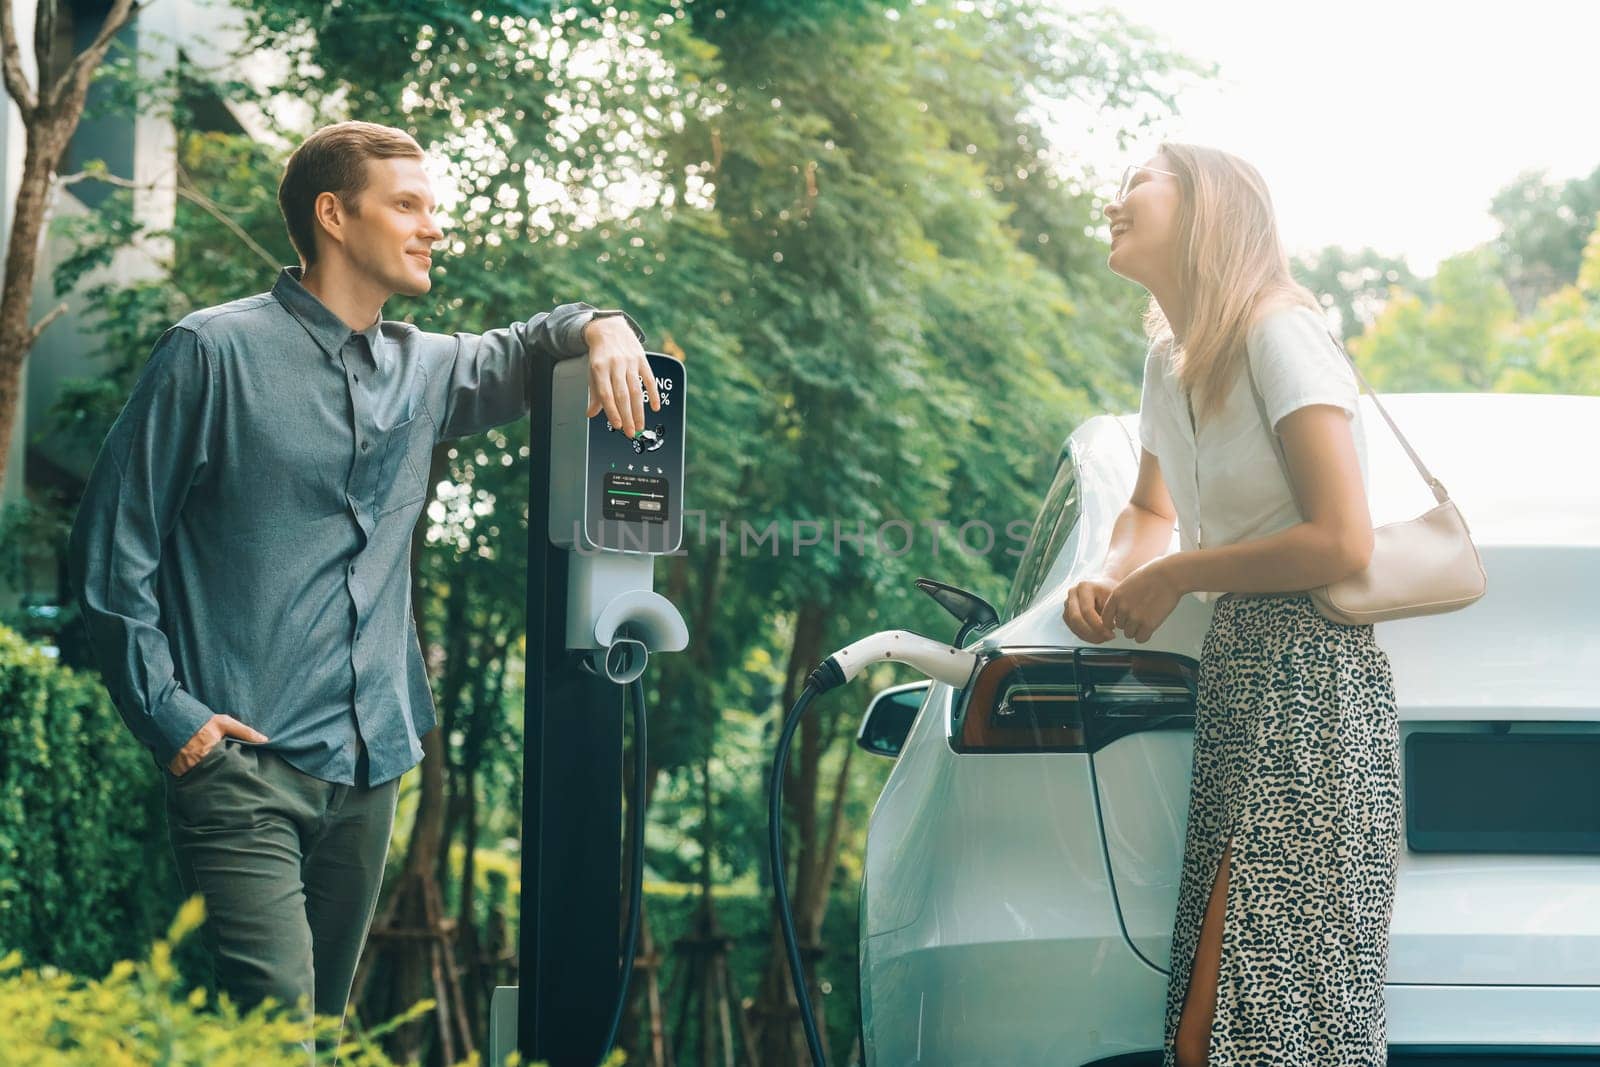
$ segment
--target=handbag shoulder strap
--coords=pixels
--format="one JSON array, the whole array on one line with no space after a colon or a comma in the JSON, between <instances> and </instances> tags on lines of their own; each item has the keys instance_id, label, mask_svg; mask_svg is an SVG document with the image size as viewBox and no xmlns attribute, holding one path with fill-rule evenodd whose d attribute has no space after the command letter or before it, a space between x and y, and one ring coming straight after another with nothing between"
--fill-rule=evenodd
<instances>
[{"instance_id":1,"label":"handbag shoulder strap","mask_svg":"<svg viewBox=\"0 0 1600 1067\"><path fill-rule=\"evenodd\" d=\"M1372 398L1380 413L1438 502L1443 503L1449 499L1448 491L1438 479L1432 475L1388 413L1355 362L1332 331L1328 330L1328 335L1353 370L1361 386ZM1253 365L1246 350L1245 364L1256 406L1281 468L1293 491L1293 481L1290 477L1279 437L1271 422L1253 372Z\"/></svg>"},{"instance_id":2,"label":"handbag shoulder strap","mask_svg":"<svg viewBox=\"0 0 1600 1067\"><path fill-rule=\"evenodd\" d=\"M1301 517L1305 518L1304 510L1299 503L1294 481L1289 471L1279 438L1273 428L1261 394L1257 386L1247 353L1246 354L1246 370L1249 376L1255 404L1259 414L1261 423L1267 435L1274 454L1292 498Z\"/></svg>"}]
</instances>

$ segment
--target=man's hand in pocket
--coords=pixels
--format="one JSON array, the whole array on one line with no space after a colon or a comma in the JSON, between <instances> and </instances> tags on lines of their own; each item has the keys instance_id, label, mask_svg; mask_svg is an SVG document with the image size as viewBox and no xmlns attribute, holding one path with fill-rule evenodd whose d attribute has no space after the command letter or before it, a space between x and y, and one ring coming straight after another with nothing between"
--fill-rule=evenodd
<instances>
[{"instance_id":1,"label":"man's hand in pocket","mask_svg":"<svg viewBox=\"0 0 1600 1067\"><path fill-rule=\"evenodd\" d=\"M266 736L228 715L215 713L185 744L175 755L169 764L169 770L177 777L186 773L226 737L230 736L257 743L267 742Z\"/></svg>"}]
</instances>

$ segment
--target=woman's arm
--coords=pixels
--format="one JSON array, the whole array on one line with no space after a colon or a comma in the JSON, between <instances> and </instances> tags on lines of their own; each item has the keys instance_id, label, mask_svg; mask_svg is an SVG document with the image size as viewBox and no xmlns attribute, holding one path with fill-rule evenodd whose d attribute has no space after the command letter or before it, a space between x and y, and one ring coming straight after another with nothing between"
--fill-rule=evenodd
<instances>
[{"instance_id":1,"label":"woman's arm","mask_svg":"<svg viewBox=\"0 0 1600 1067\"><path fill-rule=\"evenodd\" d=\"M1285 454L1304 521L1267 537L1232 544L1175 553L1170 560L1171 575L1183 591L1285 592L1313 589L1358 572L1367 566L1373 547L1372 523L1348 414L1332 404L1310 404L1295 409L1278 420Z\"/></svg>"},{"instance_id":2,"label":"woman's arm","mask_svg":"<svg viewBox=\"0 0 1600 1067\"><path fill-rule=\"evenodd\" d=\"M1165 552L1169 546L1177 516L1156 456L1146 449L1141 448L1140 462L1135 484L1129 500L1116 519L1110 535L1108 551L1100 571L1101 576L1119 581L1132 571Z\"/></svg>"},{"instance_id":3,"label":"woman's arm","mask_svg":"<svg viewBox=\"0 0 1600 1067\"><path fill-rule=\"evenodd\" d=\"M1075 583L1069 590L1063 606L1063 619L1074 634L1086 641L1100 644L1116 636L1104 611L1114 591L1127 575L1163 555L1169 546L1177 516L1155 455L1147 449L1141 449L1139 473L1128 503L1117 516L1110 535L1108 550L1099 574Z\"/></svg>"}]
</instances>

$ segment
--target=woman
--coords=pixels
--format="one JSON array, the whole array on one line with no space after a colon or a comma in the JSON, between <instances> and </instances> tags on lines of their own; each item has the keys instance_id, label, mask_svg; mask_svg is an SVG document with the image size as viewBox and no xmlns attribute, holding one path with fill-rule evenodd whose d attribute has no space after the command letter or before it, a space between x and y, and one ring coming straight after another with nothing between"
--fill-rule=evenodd
<instances>
[{"instance_id":1,"label":"woman","mask_svg":"<svg viewBox=\"0 0 1600 1067\"><path fill-rule=\"evenodd\" d=\"M1350 627L1324 619L1304 592L1365 568L1372 550L1364 443L1356 380L1309 291L1292 279L1264 184L1252 166L1220 150L1168 143L1144 165L1131 167L1106 213L1113 226L1109 268L1152 294L1144 325L1149 339L1140 412L1141 463L1130 502L1116 521L1101 575L1072 585L1062 615L1074 634L1095 643L1123 634L1144 643L1186 592L1214 605L1200 658L1192 791L1172 950L1164 1036L1164 1067L1383 1065L1387 1059L1383 991L1400 830L1398 722L1390 663L1368 624ZM1253 398L1246 359L1283 445L1294 486L1283 477ZM1176 520L1182 551L1166 554Z\"/></svg>"}]
</instances>

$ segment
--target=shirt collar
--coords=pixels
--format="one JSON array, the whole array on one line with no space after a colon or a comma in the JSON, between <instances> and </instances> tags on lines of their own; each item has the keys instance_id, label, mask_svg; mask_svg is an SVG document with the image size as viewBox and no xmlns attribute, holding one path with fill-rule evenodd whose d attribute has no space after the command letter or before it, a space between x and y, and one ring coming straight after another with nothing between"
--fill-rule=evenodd
<instances>
[{"instance_id":1,"label":"shirt collar","mask_svg":"<svg viewBox=\"0 0 1600 1067\"><path fill-rule=\"evenodd\" d=\"M311 336L330 357L337 358L343 346L350 337L358 334L366 338L372 355L376 359L380 349L382 315L381 309L371 325L362 330L352 330L341 318L325 305L302 284L302 267L296 265L283 267L271 293L304 327Z\"/></svg>"}]
</instances>

